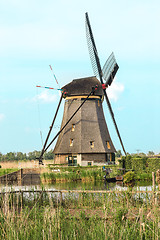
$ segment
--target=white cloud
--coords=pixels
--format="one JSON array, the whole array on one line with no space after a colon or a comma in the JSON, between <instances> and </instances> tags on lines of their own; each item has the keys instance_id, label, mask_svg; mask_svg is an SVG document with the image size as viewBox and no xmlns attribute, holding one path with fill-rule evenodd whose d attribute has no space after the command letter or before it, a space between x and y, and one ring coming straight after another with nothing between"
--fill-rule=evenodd
<instances>
[{"instance_id":1,"label":"white cloud","mask_svg":"<svg viewBox=\"0 0 160 240\"><path fill-rule=\"evenodd\" d=\"M112 100L117 101L119 97L119 96L124 90L124 85L122 83L114 81L111 86L107 89L107 93L110 100Z\"/></svg>"},{"instance_id":2,"label":"white cloud","mask_svg":"<svg viewBox=\"0 0 160 240\"><path fill-rule=\"evenodd\" d=\"M56 95L48 93L48 91L44 91L34 97L32 100L32 101L36 102L34 101L39 101L43 103L51 103L56 101L57 99Z\"/></svg>"},{"instance_id":3,"label":"white cloud","mask_svg":"<svg viewBox=\"0 0 160 240\"><path fill-rule=\"evenodd\" d=\"M2 121L5 117L6 116L2 113L0 113L0 121Z\"/></svg>"}]
</instances>

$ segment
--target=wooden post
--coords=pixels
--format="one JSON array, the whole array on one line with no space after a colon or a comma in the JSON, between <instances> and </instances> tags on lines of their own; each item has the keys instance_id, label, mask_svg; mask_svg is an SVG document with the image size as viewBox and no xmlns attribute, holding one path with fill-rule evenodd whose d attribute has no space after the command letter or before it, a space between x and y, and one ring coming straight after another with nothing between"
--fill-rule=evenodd
<instances>
[{"instance_id":1,"label":"wooden post","mask_svg":"<svg viewBox=\"0 0 160 240\"><path fill-rule=\"evenodd\" d=\"M158 184L158 191L160 191L160 169L158 169L156 173L156 181ZM156 196L156 204L159 204L160 203L159 200L159 196L157 195L159 195L157 191Z\"/></svg>"},{"instance_id":2,"label":"wooden post","mask_svg":"<svg viewBox=\"0 0 160 240\"><path fill-rule=\"evenodd\" d=\"M155 174L156 173L152 172L152 182L153 188L153 192L155 192Z\"/></svg>"},{"instance_id":3,"label":"wooden post","mask_svg":"<svg viewBox=\"0 0 160 240\"><path fill-rule=\"evenodd\" d=\"M105 235L105 239L107 239L106 236L107 236L106 231L106 207L104 202L104 229Z\"/></svg>"},{"instance_id":4,"label":"wooden post","mask_svg":"<svg viewBox=\"0 0 160 240\"><path fill-rule=\"evenodd\" d=\"M152 178L153 192L153 204L155 204L155 174L156 173L152 172Z\"/></svg>"},{"instance_id":5,"label":"wooden post","mask_svg":"<svg viewBox=\"0 0 160 240\"><path fill-rule=\"evenodd\" d=\"M5 179L6 177L6 185L8 185L8 176L7 173Z\"/></svg>"},{"instance_id":6,"label":"wooden post","mask_svg":"<svg viewBox=\"0 0 160 240\"><path fill-rule=\"evenodd\" d=\"M22 167L19 171L19 184L21 185L22 184L23 174L23 170Z\"/></svg>"},{"instance_id":7,"label":"wooden post","mask_svg":"<svg viewBox=\"0 0 160 240\"><path fill-rule=\"evenodd\" d=\"M158 184L159 190L160 192L160 169L158 169L156 173L156 180Z\"/></svg>"},{"instance_id":8,"label":"wooden post","mask_svg":"<svg viewBox=\"0 0 160 240\"><path fill-rule=\"evenodd\" d=\"M143 227L142 229L143 223L143 206L139 209L139 213L140 221L139 219L140 229L140 234L142 240L143 238Z\"/></svg>"},{"instance_id":9,"label":"wooden post","mask_svg":"<svg viewBox=\"0 0 160 240\"><path fill-rule=\"evenodd\" d=\"M21 192L21 212L23 208L23 189Z\"/></svg>"},{"instance_id":10,"label":"wooden post","mask_svg":"<svg viewBox=\"0 0 160 240\"><path fill-rule=\"evenodd\" d=\"M60 205L62 205L62 192L60 192Z\"/></svg>"},{"instance_id":11,"label":"wooden post","mask_svg":"<svg viewBox=\"0 0 160 240\"><path fill-rule=\"evenodd\" d=\"M6 216L8 211L7 206L8 208L7 203L7 193L4 193L4 213Z\"/></svg>"},{"instance_id":12,"label":"wooden post","mask_svg":"<svg viewBox=\"0 0 160 240\"><path fill-rule=\"evenodd\" d=\"M158 195L156 191L155 196L155 205L158 205Z\"/></svg>"}]
</instances>

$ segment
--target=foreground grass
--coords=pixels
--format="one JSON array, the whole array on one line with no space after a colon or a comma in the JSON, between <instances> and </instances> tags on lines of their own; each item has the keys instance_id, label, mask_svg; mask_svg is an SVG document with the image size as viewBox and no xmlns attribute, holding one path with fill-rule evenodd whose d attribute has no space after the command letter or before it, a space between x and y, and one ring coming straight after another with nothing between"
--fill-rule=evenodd
<instances>
[{"instance_id":1,"label":"foreground grass","mask_svg":"<svg viewBox=\"0 0 160 240\"><path fill-rule=\"evenodd\" d=\"M59 195L43 192L38 194L33 192L25 195L19 194L5 194L0 196L0 239L24 239L72 239L113 239L117 240L122 239L160 239L160 208L158 205L154 205L151 197L149 194L139 195L137 194L132 196L131 192L107 193L92 194L86 193L79 194L71 193L67 194L61 199Z\"/></svg>"}]
</instances>

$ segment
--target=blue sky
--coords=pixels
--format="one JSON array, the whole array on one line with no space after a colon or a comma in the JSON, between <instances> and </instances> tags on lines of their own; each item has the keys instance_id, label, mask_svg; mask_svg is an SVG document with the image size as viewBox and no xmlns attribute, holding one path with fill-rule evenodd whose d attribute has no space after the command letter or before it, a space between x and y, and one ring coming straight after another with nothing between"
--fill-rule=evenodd
<instances>
[{"instance_id":1,"label":"blue sky","mask_svg":"<svg viewBox=\"0 0 160 240\"><path fill-rule=\"evenodd\" d=\"M0 152L5 153L12 151L28 152L41 149L42 145L39 131L42 131L44 141L60 97L58 92L50 90L36 89L35 85L58 87L48 66L51 65L61 86L77 78L92 76L93 74L88 52L85 33L85 11L89 13L91 23L102 66L113 50L120 68L112 85L107 90L121 135L127 152L134 153L138 149L146 153L151 150L156 153L160 153L160 126L159 122L160 114L160 96L159 92L160 86L160 33L159 29L160 17L160 1L138 0L131 1L125 0L75 1L71 0L47 1L36 0L32 1L8 0L0 0L0 7L0 128ZM121 149L116 133L107 108L104 102L104 110L109 130L116 149ZM63 110L62 106L57 119L51 138L55 135L61 122Z\"/></svg>"}]
</instances>

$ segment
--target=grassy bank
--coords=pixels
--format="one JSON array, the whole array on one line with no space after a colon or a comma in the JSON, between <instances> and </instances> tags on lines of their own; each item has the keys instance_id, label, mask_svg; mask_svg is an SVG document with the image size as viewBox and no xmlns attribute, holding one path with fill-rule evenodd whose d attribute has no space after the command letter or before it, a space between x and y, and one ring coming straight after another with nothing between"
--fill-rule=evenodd
<instances>
[{"instance_id":1,"label":"grassy bank","mask_svg":"<svg viewBox=\"0 0 160 240\"><path fill-rule=\"evenodd\" d=\"M52 165L47 169L49 170L41 174L41 179L42 183L66 182L79 181L86 182L90 181L90 182L103 180L104 178L105 173L100 166L74 167L57 167L53 165ZM152 179L152 173L145 172L145 171L138 172L132 171L130 171L125 174L124 179L125 177L125 182L127 183L131 181L137 182L140 181L151 181ZM112 169L112 172L106 177L111 178L115 177L118 175L123 175L121 170L120 172L119 167L120 166L114 165L110 166L106 166Z\"/></svg>"},{"instance_id":2,"label":"grassy bank","mask_svg":"<svg viewBox=\"0 0 160 240\"><path fill-rule=\"evenodd\" d=\"M47 183L58 182L63 182L80 181L91 181L102 180L103 178L104 173L100 170L95 171L91 171L81 170L82 171L76 170L78 171L71 172L53 173L54 172L47 173L43 173L41 176L42 183L43 182Z\"/></svg>"},{"instance_id":3,"label":"grassy bank","mask_svg":"<svg viewBox=\"0 0 160 240\"><path fill-rule=\"evenodd\" d=\"M18 168L13 168L9 169L11 168L7 169L9 168L3 169L0 168L0 176L10 173L17 171L18 171Z\"/></svg>"},{"instance_id":4,"label":"grassy bank","mask_svg":"<svg viewBox=\"0 0 160 240\"><path fill-rule=\"evenodd\" d=\"M158 205L153 205L152 198L149 194L139 194L133 196L131 192L107 193L92 194L84 193L76 195L71 193L60 199L50 193L40 193L38 194L33 192L28 195L23 196L23 200L21 194L19 195L9 194L0 198L0 239L6 239L10 240L15 239L37 239L88 239L112 239L116 240L123 239L160 239L160 209Z\"/></svg>"},{"instance_id":5,"label":"grassy bank","mask_svg":"<svg viewBox=\"0 0 160 240\"><path fill-rule=\"evenodd\" d=\"M102 167L92 166L94 167L60 167L62 168L55 167L49 168L48 172L45 172L41 174L41 179L42 183L47 183L62 182L66 182L79 181L86 182L90 181L91 182L96 181L103 180L103 176L105 175L104 171L102 171ZM110 177L116 176L117 174L117 166L113 166L112 169L113 169L111 175L110 173Z\"/></svg>"}]
</instances>

